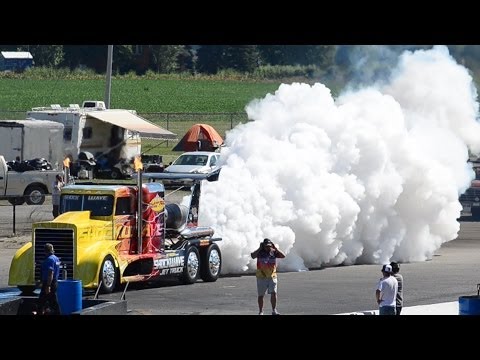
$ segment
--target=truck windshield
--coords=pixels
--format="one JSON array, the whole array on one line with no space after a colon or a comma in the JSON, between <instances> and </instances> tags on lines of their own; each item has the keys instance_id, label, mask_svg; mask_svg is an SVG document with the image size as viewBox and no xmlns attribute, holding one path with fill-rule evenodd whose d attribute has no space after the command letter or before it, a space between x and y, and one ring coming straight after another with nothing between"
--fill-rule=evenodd
<instances>
[{"instance_id":1,"label":"truck windshield","mask_svg":"<svg viewBox=\"0 0 480 360\"><path fill-rule=\"evenodd\" d=\"M72 211L82 211L91 210L91 216L110 216L113 211L113 195L82 195L66 194L61 196L61 213Z\"/></svg>"}]
</instances>

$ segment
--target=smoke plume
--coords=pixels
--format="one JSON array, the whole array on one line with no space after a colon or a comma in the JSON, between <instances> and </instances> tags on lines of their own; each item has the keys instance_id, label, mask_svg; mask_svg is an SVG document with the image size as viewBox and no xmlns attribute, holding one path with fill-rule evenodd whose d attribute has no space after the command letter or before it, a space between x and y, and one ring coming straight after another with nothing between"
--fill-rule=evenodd
<instances>
[{"instance_id":1,"label":"smoke plume","mask_svg":"<svg viewBox=\"0 0 480 360\"><path fill-rule=\"evenodd\" d=\"M467 162L469 152L480 153L480 126L476 120L478 113L477 93L467 69L456 63L443 45L428 50L406 51L399 57L389 79L383 84L345 92L334 100L329 89L321 83L281 85L277 91L247 105L246 110L251 122L234 127L226 136L226 146L221 153L222 170L218 182L204 183L199 223L211 225L222 239L223 273L252 271L256 265L249 255L265 237L272 239L288 256L278 263L281 270L297 270L339 264L379 263L429 260L442 244L457 237L461 207L457 198L469 185L474 174Z\"/></svg>"}]
</instances>

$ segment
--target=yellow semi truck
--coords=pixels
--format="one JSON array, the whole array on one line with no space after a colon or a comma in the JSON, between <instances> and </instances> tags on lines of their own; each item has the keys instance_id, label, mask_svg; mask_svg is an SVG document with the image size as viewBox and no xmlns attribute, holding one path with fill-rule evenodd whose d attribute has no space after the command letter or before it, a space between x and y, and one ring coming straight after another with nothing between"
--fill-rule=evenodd
<instances>
[{"instance_id":1,"label":"yellow semi truck","mask_svg":"<svg viewBox=\"0 0 480 360\"><path fill-rule=\"evenodd\" d=\"M101 292L110 293L118 286L127 282L153 281L166 276L179 276L183 283L192 284L200 277L203 281L212 282L217 280L221 270L221 254L219 246L215 242L222 239L213 237L214 231L211 227L198 227L198 214L201 182L204 178L212 182L218 178L218 171L214 174L164 174L160 173L144 174L149 180L156 179L186 176L193 180L189 206L183 206L175 203L165 204L165 190L163 184L155 181L136 185L69 185L62 188L61 196L60 215L51 221L33 223L32 240L17 251L12 260L9 275L9 285L18 287L25 293L31 292L40 284L40 266L44 256L43 248L46 243L53 244L56 254L61 260L67 279L81 280L84 289L96 289L100 287Z\"/></svg>"}]
</instances>

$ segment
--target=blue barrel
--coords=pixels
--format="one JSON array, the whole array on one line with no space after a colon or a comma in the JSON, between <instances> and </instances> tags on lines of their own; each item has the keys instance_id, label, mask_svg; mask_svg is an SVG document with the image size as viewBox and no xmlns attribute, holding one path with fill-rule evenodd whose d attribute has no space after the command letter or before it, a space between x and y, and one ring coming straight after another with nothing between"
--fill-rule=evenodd
<instances>
[{"instance_id":1,"label":"blue barrel","mask_svg":"<svg viewBox=\"0 0 480 360\"><path fill-rule=\"evenodd\" d=\"M480 315L480 296L476 295L472 295L474 296L463 296L459 297L459 315Z\"/></svg>"},{"instance_id":2,"label":"blue barrel","mask_svg":"<svg viewBox=\"0 0 480 360\"><path fill-rule=\"evenodd\" d=\"M57 294L60 311L62 315L67 315L72 313L78 311L82 310L82 284L81 280L58 280Z\"/></svg>"}]
</instances>

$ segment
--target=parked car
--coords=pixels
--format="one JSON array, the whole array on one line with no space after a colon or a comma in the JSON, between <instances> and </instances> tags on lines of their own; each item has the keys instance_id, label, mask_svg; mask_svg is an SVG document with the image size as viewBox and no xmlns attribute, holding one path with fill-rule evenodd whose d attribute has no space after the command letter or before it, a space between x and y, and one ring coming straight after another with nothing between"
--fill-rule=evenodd
<instances>
[{"instance_id":1,"label":"parked car","mask_svg":"<svg viewBox=\"0 0 480 360\"><path fill-rule=\"evenodd\" d=\"M220 157L220 153L214 152L208 152L197 151L193 152L186 152L181 155L170 165L163 171L166 173L195 173L202 174L209 173L217 169L218 169L218 164ZM178 179L172 180L168 179L164 179L163 182L165 186L169 185L176 186L187 186L191 185L192 181L187 179Z\"/></svg>"}]
</instances>

